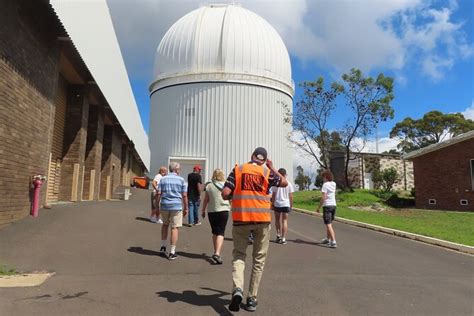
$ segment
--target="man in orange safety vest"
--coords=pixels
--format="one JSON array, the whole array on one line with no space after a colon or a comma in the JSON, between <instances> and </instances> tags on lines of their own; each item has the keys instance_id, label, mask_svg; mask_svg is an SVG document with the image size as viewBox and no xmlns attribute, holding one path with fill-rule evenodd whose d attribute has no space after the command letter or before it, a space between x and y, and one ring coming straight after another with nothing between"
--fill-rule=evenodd
<instances>
[{"instance_id":1,"label":"man in orange safety vest","mask_svg":"<svg viewBox=\"0 0 474 316\"><path fill-rule=\"evenodd\" d=\"M233 287L232 299L228 309L232 311L239 311L243 296L243 290L246 250L248 243L248 237L251 232L254 238L252 257L253 255L252 270L246 304L244 308L249 311L255 311L257 307L257 296L259 284L262 276L270 239L271 217L271 197L269 190L271 186L282 187L287 187L287 180L274 168L271 160L267 158L267 150L259 146L254 151L249 162L235 167L228 177L222 192L222 198L232 200L231 207L233 223L232 233L234 246L232 267Z\"/></svg>"}]
</instances>

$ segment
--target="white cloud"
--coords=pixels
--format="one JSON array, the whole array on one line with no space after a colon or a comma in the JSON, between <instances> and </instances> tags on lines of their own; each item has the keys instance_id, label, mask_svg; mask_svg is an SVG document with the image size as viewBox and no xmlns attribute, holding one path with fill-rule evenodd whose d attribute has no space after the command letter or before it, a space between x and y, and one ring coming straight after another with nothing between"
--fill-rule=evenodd
<instances>
[{"instance_id":1,"label":"white cloud","mask_svg":"<svg viewBox=\"0 0 474 316\"><path fill-rule=\"evenodd\" d=\"M292 55L304 63L314 62L326 68L336 75L353 67L359 68L366 72L376 69L393 70L403 79L403 71L414 65L427 76L435 80L440 80L445 72L453 67L456 60L472 57L474 51L472 43L468 43L466 35L462 30L463 24L452 22L452 13L459 8L457 1L452 0L439 9L431 8L431 2L418 0L380 1L379 0L341 1L325 0L314 1L302 0L273 1L267 0L242 0L237 2L268 20L279 32ZM168 0L142 0L138 2L123 0L107 0L124 56L131 76L146 80L151 80L154 55L159 42L169 27L182 16L200 6L203 2L199 0L176 1Z\"/></svg>"},{"instance_id":2,"label":"white cloud","mask_svg":"<svg viewBox=\"0 0 474 316\"><path fill-rule=\"evenodd\" d=\"M470 107L469 107L464 111L462 113L466 119L469 119L474 120L474 100L473 100Z\"/></svg>"}]
</instances>

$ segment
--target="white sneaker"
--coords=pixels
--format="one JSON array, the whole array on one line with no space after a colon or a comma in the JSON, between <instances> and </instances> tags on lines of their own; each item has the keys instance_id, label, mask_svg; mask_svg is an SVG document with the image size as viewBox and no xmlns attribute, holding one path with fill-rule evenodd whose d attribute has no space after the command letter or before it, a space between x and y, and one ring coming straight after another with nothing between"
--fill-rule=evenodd
<instances>
[{"instance_id":1,"label":"white sneaker","mask_svg":"<svg viewBox=\"0 0 474 316\"><path fill-rule=\"evenodd\" d=\"M329 243L329 247L332 248L337 248L337 244L336 241L330 241Z\"/></svg>"},{"instance_id":2,"label":"white sneaker","mask_svg":"<svg viewBox=\"0 0 474 316\"><path fill-rule=\"evenodd\" d=\"M156 223L161 224L163 224L163 222L161 218L159 218L156 222Z\"/></svg>"},{"instance_id":3,"label":"white sneaker","mask_svg":"<svg viewBox=\"0 0 474 316\"><path fill-rule=\"evenodd\" d=\"M329 244L330 242L330 240L326 237L321 240L321 244Z\"/></svg>"},{"instance_id":4,"label":"white sneaker","mask_svg":"<svg viewBox=\"0 0 474 316\"><path fill-rule=\"evenodd\" d=\"M156 216L152 216L149 218L150 222L155 223L157 222L157 220Z\"/></svg>"}]
</instances>

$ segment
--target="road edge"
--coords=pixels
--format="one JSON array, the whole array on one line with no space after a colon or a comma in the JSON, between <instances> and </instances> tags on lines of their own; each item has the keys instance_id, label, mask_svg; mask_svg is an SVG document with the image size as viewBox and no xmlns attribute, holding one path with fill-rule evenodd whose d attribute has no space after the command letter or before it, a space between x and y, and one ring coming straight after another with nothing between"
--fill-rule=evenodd
<instances>
[{"instance_id":1,"label":"road edge","mask_svg":"<svg viewBox=\"0 0 474 316\"><path fill-rule=\"evenodd\" d=\"M435 238L407 232L390 228L365 223L347 219L339 217L335 217L335 221L354 226L360 227L377 231L384 233L425 243L446 248L468 254L474 255L474 247L447 241ZM297 212L302 213L313 216L321 217L321 214L298 208L293 208L293 210Z\"/></svg>"}]
</instances>

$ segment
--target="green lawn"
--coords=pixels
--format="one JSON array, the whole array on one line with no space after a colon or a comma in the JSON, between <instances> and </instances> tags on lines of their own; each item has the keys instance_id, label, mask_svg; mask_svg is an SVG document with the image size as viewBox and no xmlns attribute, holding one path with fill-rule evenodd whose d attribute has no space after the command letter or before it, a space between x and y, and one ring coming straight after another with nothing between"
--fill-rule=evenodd
<instances>
[{"instance_id":1,"label":"green lawn","mask_svg":"<svg viewBox=\"0 0 474 316\"><path fill-rule=\"evenodd\" d=\"M9 275L14 275L19 273L14 268L8 267L4 265L0 265L0 276Z\"/></svg>"},{"instance_id":2,"label":"green lawn","mask_svg":"<svg viewBox=\"0 0 474 316\"><path fill-rule=\"evenodd\" d=\"M395 209L387 207L385 210L371 210L371 205L384 205L382 200L368 191L364 190L356 190L356 192L350 193L341 193L337 194L337 200L338 206L336 216L339 217L409 232L454 242L470 246L474 246L474 213L468 213L445 211L436 211L416 209ZM298 208L314 211L319 203L320 192L316 191L303 191L294 193L294 206ZM365 210L356 210L349 207L360 207Z\"/></svg>"}]
</instances>

